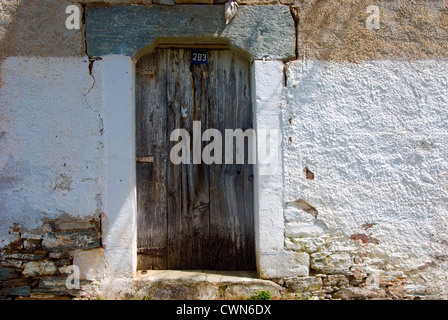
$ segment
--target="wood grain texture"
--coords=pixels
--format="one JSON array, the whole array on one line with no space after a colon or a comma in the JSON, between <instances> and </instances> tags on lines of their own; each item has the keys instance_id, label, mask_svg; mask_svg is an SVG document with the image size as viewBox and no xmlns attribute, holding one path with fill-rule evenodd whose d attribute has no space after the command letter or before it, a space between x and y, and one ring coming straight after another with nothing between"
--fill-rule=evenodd
<instances>
[{"instance_id":1,"label":"wood grain texture","mask_svg":"<svg viewBox=\"0 0 448 320\"><path fill-rule=\"evenodd\" d=\"M167 99L166 90L159 89L166 87L166 51L157 50L145 59L140 60L137 66L136 86L137 133L136 137L137 149L137 158L153 156L154 163L137 162L137 244L138 248L167 247L167 179L166 172L169 161L167 152L169 145L167 135ZM138 269L167 269L167 256L160 256L138 255ZM148 68L156 70L150 74L138 72Z\"/></svg>"},{"instance_id":2,"label":"wood grain texture","mask_svg":"<svg viewBox=\"0 0 448 320\"><path fill-rule=\"evenodd\" d=\"M187 48L157 49L152 53L140 59L136 70L153 70L137 77L137 157L154 157L154 163L146 162L138 163L138 246L141 253L162 252L167 255L139 254L138 269L178 269L255 270L253 187L253 173L252 165L247 164L247 144L245 148L245 164L224 164L224 151L222 157L223 164L206 164L193 158L193 131L194 121L200 121L201 133L210 128L218 129L222 134L224 147L225 129L252 129L252 116L250 90L250 62L228 50L209 50L209 64L191 64L191 49ZM171 131L182 128L190 133L191 163L176 165L169 161L170 150L178 142L169 142ZM210 142L203 142L198 135L197 143L201 151Z\"/></svg>"}]
</instances>

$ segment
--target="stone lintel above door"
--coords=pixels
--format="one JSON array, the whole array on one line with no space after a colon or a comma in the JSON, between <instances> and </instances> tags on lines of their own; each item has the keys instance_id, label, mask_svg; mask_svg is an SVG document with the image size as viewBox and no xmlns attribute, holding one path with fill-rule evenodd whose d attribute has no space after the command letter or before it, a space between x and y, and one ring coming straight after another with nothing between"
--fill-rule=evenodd
<instances>
[{"instance_id":1,"label":"stone lintel above door","mask_svg":"<svg viewBox=\"0 0 448 320\"><path fill-rule=\"evenodd\" d=\"M113 7L86 7L86 31L87 51L90 56L97 57L113 54L124 55L138 59L144 49L161 41L179 42L185 44L194 44L202 41L208 44L228 44L249 54L251 59L288 60L295 57L296 37L294 21L288 7L281 5L264 6L260 5L240 6L237 14L230 23L226 25L223 5L186 5L172 6L154 5L149 7L140 5L122 5Z\"/></svg>"}]
</instances>

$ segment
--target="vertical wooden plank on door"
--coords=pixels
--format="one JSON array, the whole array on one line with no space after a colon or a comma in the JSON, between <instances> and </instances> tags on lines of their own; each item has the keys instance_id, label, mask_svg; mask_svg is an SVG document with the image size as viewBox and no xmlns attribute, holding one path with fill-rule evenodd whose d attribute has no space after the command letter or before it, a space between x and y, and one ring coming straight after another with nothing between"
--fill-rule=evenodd
<instances>
[{"instance_id":1,"label":"vertical wooden plank on door","mask_svg":"<svg viewBox=\"0 0 448 320\"><path fill-rule=\"evenodd\" d=\"M256 270L255 253L254 214L253 181L253 165L249 164L249 139L244 148L244 165L237 165L237 170L238 184L242 190L239 201L239 217L240 223L235 231L239 238L237 250L237 270ZM235 108L236 112L234 119L236 128L240 128L244 131L253 128L252 119L251 96L250 85L251 81L250 66L250 62L236 55L235 60L235 71L237 75L235 83L237 100ZM251 142L256 144L256 138Z\"/></svg>"},{"instance_id":2,"label":"vertical wooden plank on door","mask_svg":"<svg viewBox=\"0 0 448 320\"><path fill-rule=\"evenodd\" d=\"M208 168L205 164L193 164L193 154L190 154L190 164L169 165L168 172L168 187L169 191L168 214L168 267L175 269L203 269L209 266L209 177ZM169 49L168 54L168 101L170 112L168 123L169 131L181 128L187 130L190 135L190 151L193 147L193 121L200 121L204 128L208 103L206 98L207 88L206 84L208 79L203 79L207 72L207 66L194 66L190 64L191 49ZM199 135L199 144L203 144Z\"/></svg>"},{"instance_id":3,"label":"vertical wooden plank on door","mask_svg":"<svg viewBox=\"0 0 448 320\"><path fill-rule=\"evenodd\" d=\"M215 269L234 270L255 270L253 203L253 188L252 165L248 164L248 152L246 143L244 164L229 163L220 165L213 165L210 169L210 235L211 247L215 249L212 254L212 262ZM223 134L223 147L225 143L225 129L240 129L244 131L252 127L252 118L250 91L250 67L249 62L229 51L219 51L215 59L211 59L212 67L210 82L212 87L211 105L212 109L209 114L209 120L212 126L220 130ZM234 139L231 151L236 159L236 143Z\"/></svg>"},{"instance_id":4,"label":"vertical wooden plank on door","mask_svg":"<svg viewBox=\"0 0 448 320\"><path fill-rule=\"evenodd\" d=\"M185 230L188 226L185 222L182 215L182 211L185 206L183 192L186 191L182 188L183 164L177 165L171 161L168 165L167 176L168 181L167 185L168 195L167 209L168 217L168 247L167 256L168 254L167 265L168 269L182 269L182 265L181 261L183 256L188 254L188 248L183 247L182 238L184 234L188 235ZM168 112L167 125L169 134L177 129L183 129L182 112L187 105L183 101L184 93L181 91L185 89L184 84L186 70L182 58L177 50L167 50L167 85L166 89L167 95ZM171 147L177 142L170 142Z\"/></svg>"},{"instance_id":5,"label":"vertical wooden plank on door","mask_svg":"<svg viewBox=\"0 0 448 320\"><path fill-rule=\"evenodd\" d=\"M232 216L235 221L232 227L232 231L235 239L234 243L235 251L235 270L246 270L244 266L247 259L244 249L245 235L243 232L245 227L244 191L244 180L243 169L247 161L246 157L243 164L237 163L237 153L243 153L245 148L240 148L238 140L234 138L232 142L233 147L231 151L234 161L231 173L233 178L232 185L234 192L232 195L233 199L228 199L234 202L234 206L232 209ZM244 117L245 113L244 108L249 106L243 104L242 98L238 95L241 82L239 70L242 66L239 62L238 56L233 55L230 57L231 61L230 83L232 88L231 95L232 104L229 107L229 114L227 128L245 130L246 121Z\"/></svg>"},{"instance_id":6,"label":"vertical wooden plank on door","mask_svg":"<svg viewBox=\"0 0 448 320\"><path fill-rule=\"evenodd\" d=\"M189 186L192 200L189 209L192 215L193 239L193 263L192 267L195 269L211 269L210 258L210 249L209 238L210 232L209 228L210 216L210 204L209 195L210 183L209 166L204 164L202 160L202 152L204 144L202 141L202 131L206 130L209 126L207 116L210 107L209 100L209 64L191 64L190 68L192 75L192 93L193 97L192 120L197 121L201 123L201 129L196 138L199 146L200 159L196 159L201 163L192 165L192 175L189 181ZM188 53L190 58L191 52L189 49Z\"/></svg>"},{"instance_id":7,"label":"vertical wooden plank on door","mask_svg":"<svg viewBox=\"0 0 448 320\"><path fill-rule=\"evenodd\" d=\"M153 163L143 162L137 162L137 248L149 249L150 254L138 254L138 269L166 269L167 265L166 257L167 221L167 212L166 173L167 155L166 151L168 146L166 118L167 114L166 93L166 51L156 49L153 53L140 59L137 65L136 88L136 112L137 122L136 127L137 159L149 156L153 157Z\"/></svg>"},{"instance_id":8,"label":"vertical wooden plank on door","mask_svg":"<svg viewBox=\"0 0 448 320\"><path fill-rule=\"evenodd\" d=\"M191 210L193 200L191 187L193 176L192 155L191 151L192 145L192 112L193 106L192 77L187 53L188 49L173 49L169 51L175 51L177 57L175 65L176 66L175 75L175 85L178 89L177 96L180 107L180 119L181 127L187 130L190 135L190 164L181 164L181 211L176 213L179 215L182 224L180 230L175 233L178 238L173 244L174 247L178 247L179 256L178 269L191 269L194 264L193 247L194 235L193 222L193 218Z\"/></svg>"},{"instance_id":9,"label":"vertical wooden plank on door","mask_svg":"<svg viewBox=\"0 0 448 320\"><path fill-rule=\"evenodd\" d=\"M235 190L233 184L233 164L226 164L224 151L223 153L222 164L214 164L210 166L210 245L212 249L211 256L211 262L214 269L231 270L236 270L236 259L234 227L235 219L234 207L236 203L235 194ZM226 51L216 51L210 58L211 109L209 115L209 120L210 126L220 131L223 136L223 150L225 139L224 140L225 130L234 127L229 125L229 119L232 108L234 95L231 92L235 90L230 82L230 75L232 67L230 54Z\"/></svg>"}]
</instances>

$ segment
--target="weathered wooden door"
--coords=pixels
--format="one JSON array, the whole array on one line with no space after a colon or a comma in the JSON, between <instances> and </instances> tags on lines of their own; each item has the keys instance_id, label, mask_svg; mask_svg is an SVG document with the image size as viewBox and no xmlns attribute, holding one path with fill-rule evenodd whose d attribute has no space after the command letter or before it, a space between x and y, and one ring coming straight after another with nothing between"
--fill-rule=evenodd
<instances>
[{"instance_id":1,"label":"weathered wooden door","mask_svg":"<svg viewBox=\"0 0 448 320\"><path fill-rule=\"evenodd\" d=\"M253 187L253 169L247 160L247 142L245 153L245 164L225 163L223 150L223 164L173 164L170 160L170 151L177 142L170 141L171 132L176 129L187 129L193 139L193 121L201 121L202 132L211 128L219 130L224 140L225 129L252 129L252 119L250 78L250 62L229 50L208 50L208 63L192 63L193 49L176 48L164 49L160 48L140 59L137 65L136 93L137 105L137 189L138 211L138 269L164 269L255 270ZM202 149L211 142L201 141Z\"/></svg>"}]
</instances>

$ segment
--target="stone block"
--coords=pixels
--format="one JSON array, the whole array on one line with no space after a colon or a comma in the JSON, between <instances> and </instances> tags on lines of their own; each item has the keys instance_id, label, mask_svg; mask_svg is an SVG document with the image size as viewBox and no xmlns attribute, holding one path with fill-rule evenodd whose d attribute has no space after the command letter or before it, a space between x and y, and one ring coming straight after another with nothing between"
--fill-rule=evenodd
<instances>
[{"instance_id":1,"label":"stone block","mask_svg":"<svg viewBox=\"0 0 448 320\"><path fill-rule=\"evenodd\" d=\"M78 0L75 2L90 4L98 4L99 2L103 3L107 5L112 5L131 4L136 3L148 5L153 4L157 4L159 0L101 0L103 1L95 0Z\"/></svg>"},{"instance_id":2,"label":"stone block","mask_svg":"<svg viewBox=\"0 0 448 320\"><path fill-rule=\"evenodd\" d=\"M269 292L272 298L280 298L281 287L273 282L266 281L266 283L262 283L258 279L258 281L244 283L242 284L238 283L232 284L234 283L222 283L221 285L226 287L223 297L225 299L233 300L242 299L247 299L255 294L256 292L265 291Z\"/></svg>"},{"instance_id":3,"label":"stone block","mask_svg":"<svg viewBox=\"0 0 448 320\"><path fill-rule=\"evenodd\" d=\"M238 48L244 50L250 54L253 59L272 59L285 60L295 57L295 47L296 39L295 24L288 6L266 6L262 5L240 6L237 14L230 23L226 26L223 5L186 5L175 6L123 6L98 8L88 7L86 13L86 25L87 47L90 56L102 56L110 54L120 54L133 57L141 50L154 43L157 38L168 38L181 42L181 38L206 38L213 43L227 43L228 41Z\"/></svg>"},{"instance_id":4,"label":"stone block","mask_svg":"<svg viewBox=\"0 0 448 320\"><path fill-rule=\"evenodd\" d=\"M175 3L180 4L213 4L214 1L212 0L174 0Z\"/></svg>"},{"instance_id":5,"label":"stone block","mask_svg":"<svg viewBox=\"0 0 448 320\"><path fill-rule=\"evenodd\" d=\"M17 250L21 250L23 247L23 243L19 233L17 232L12 232L10 236L10 242L8 246L10 250L16 251Z\"/></svg>"},{"instance_id":6,"label":"stone block","mask_svg":"<svg viewBox=\"0 0 448 320\"><path fill-rule=\"evenodd\" d=\"M44 223L43 228L46 232L66 232L78 230L95 230L99 228L99 220L95 217L91 217L81 218L73 217L67 214L63 214L54 220L49 220Z\"/></svg>"},{"instance_id":7,"label":"stone block","mask_svg":"<svg viewBox=\"0 0 448 320\"><path fill-rule=\"evenodd\" d=\"M316 252L322 248L325 244L326 240L325 238L286 238L285 241L285 248L289 250L300 251L310 253L310 254Z\"/></svg>"},{"instance_id":8,"label":"stone block","mask_svg":"<svg viewBox=\"0 0 448 320\"><path fill-rule=\"evenodd\" d=\"M43 241L39 240L27 239L23 241L23 248L28 251L32 251L37 250L41 248L41 242Z\"/></svg>"},{"instance_id":9,"label":"stone block","mask_svg":"<svg viewBox=\"0 0 448 320\"><path fill-rule=\"evenodd\" d=\"M73 265L78 266L80 270L80 280L98 280L104 278L105 270L105 261L104 250L101 248L91 250L87 251L83 251L75 253L73 261Z\"/></svg>"},{"instance_id":10,"label":"stone block","mask_svg":"<svg viewBox=\"0 0 448 320\"><path fill-rule=\"evenodd\" d=\"M284 214L286 223L287 222L305 222L312 223L315 219L315 217L304 210L300 208L298 208L294 206L288 206L288 207L284 209Z\"/></svg>"},{"instance_id":11,"label":"stone block","mask_svg":"<svg viewBox=\"0 0 448 320\"><path fill-rule=\"evenodd\" d=\"M42 261L34 261L28 262L24 264L24 268L22 274L27 277L38 276L48 275L52 275L57 274L58 270L54 262L49 260L46 260Z\"/></svg>"},{"instance_id":12,"label":"stone block","mask_svg":"<svg viewBox=\"0 0 448 320\"><path fill-rule=\"evenodd\" d=\"M42 247L46 250L52 251L75 250L82 250L91 249L100 246L98 232L94 230L76 230L74 231L68 231L55 233L51 232L47 233L44 237L42 243Z\"/></svg>"},{"instance_id":13,"label":"stone block","mask_svg":"<svg viewBox=\"0 0 448 320\"><path fill-rule=\"evenodd\" d=\"M272 4L276 4L280 1L276 0L237 0L237 3L244 5L263 5Z\"/></svg>"},{"instance_id":14,"label":"stone block","mask_svg":"<svg viewBox=\"0 0 448 320\"><path fill-rule=\"evenodd\" d=\"M39 281L38 289L33 289L33 293L38 294L52 294L60 296L63 295L74 295L79 293L81 289L89 283L85 281L80 281L80 289L67 289L67 277L63 276L55 277L44 278Z\"/></svg>"},{"instance_id":15,"label":"stone block","mask_svg":"<svg viewBox=\"0 0 448 320\"><path fill-rule=\"evenodd\" d=\"M286 277L309 276L309 256L307 253L299 252L282 251L277 253L269 254L264 254L260 255L260 278L277 278Z\"/></svg>"},{"instance_id":16,"label":"stone block","mask_svg":"<svg viewBox=\"0 0 448 320\"><path fill-rule=\"evenodd\" d=\"M350 268L353 264L353 257L349 253L345 252L330 253L326 252L316 252L311 255L310 267L314 270L318 272L330 274L350 274Z\"/></svg>"},{"instance_id":17,"label":"stone block","mask_svg":"<svg viewBox=\"0 0 448 320\"><path fill-rule=\"evenodd\" d=\"M50 301L57 300L71 300L73 299L69 296L57 296L53 294L41 293L30 293L32 294L28 297L18 297L14 300L52 300Z\"/></svg>"},{"instance_id":18,"label":"stone block","mask_svg":"<svg viewBox=\"0 0 448 320\"><path fill-rule=\"evenodd\" d=\"M286 223L285 226L285 237L300 238L307 238L305 237L313 238L318 237L324 234L324 229L316 224L314 223L301 223L294 222L290 223Z\"/></svg>"},{"instance_id":19,"label":"stone block","mask_svg":"<svg viewBox=\"0 0 448 320\"><path fill-rule=\"evenodd\" d=\"M6 280L14 278L18 276L18 274L15 270L15 269L10 268L0 267L0 280Z\"/></svg>"},{"instance_id":20,"label":"stone block","mask_svg":"<svg viewBox=\"0 0 448 320\"><path fill-rule=\"evenodd\" d=\"M153 4L168 5L175 5L175 4L174 0L153 0Z\"/></svg>"},{"instance_id":21,"label":"stone block","mask_svg":"<svg viewBox=\"0 0 448 320\"><path fill-rule=\"evenodd\" d=\"M67 279L64 277L52 277L50 278L45 278L40 280L39 283L39 288L44 289L55 289L60 290L67 289L66 287L66 283Z\"/></svg>"},{"instance_id":22,"label":"stone block","mask_svg":"<svg viewBox=\"0 0 448 320\"><path fill-rule=\"evenodd\" d=\"M49 258L56 259L67 259L71 257L71 254L67 252L50 252L49 254Z\"/></svg>"},{"instance_id":23,"label":"stone block","mask_svg":"<svg viewBox=\"0 0 448 320\"><path fill-rule=\"evenodd\" d=\"M41 240L43 236L42 234L32 233L26 233L28 232L21 234L21 238L23 239L32 240Z\"/></svg>"},{"instance_id":24,"label":"stone block","mask_svg":"<svg viewBox=\"0 0 448 320\"><path fill-rule=\"evenodd\" d=\"M5 288L11 288L16 287L29 286L30 284L30 280L27 278L15 278L17 279L12 279L4 281L1 286Z\"/></svg>"},{"instance_id":25,"label":"stone block","mask_svg":"<svg viewBox=\"0 0 448 320\"><path fill-rule=\"evenodd\" d=\"M341 274L339 274L334 275L328 275L325 280L325 285L327 286L343 288L348 286L349 285L349 281L346 276L345 276Z\"/></svg>"},{"instance_id":26,"label":"stone block","mask_svg":"<svg viewBox=\"0 0 448 320\"><path fill-rule=\"evenodd\" d=\"M20 260L8 259L10 260L4 260L2 263L3 267L21 268L23 262Z\"/></svg>"},{"instance_id":27,"label":"stone block","mask_svg":"<svg viewBox=\"0 0 448 320\"><path fill-rule=\"evenodd\" d=\"M286 284L288 292L297 293L316 292L322 290L322 279L319 277L300 277L296 278L287 279Z\"/></svg>"},{"instance_id":28,"label":"stone block","mask_svg":"<svg viewBox=\"0 0 448 320\"><path fill-rule=\"evenodd\" d=\"M71 265L72 261L69 259L61 259L56 261L55 260L55 265L59 267Z\"/></svg>"},{"instance_id":29,"label":"stone block","mask_svg":"<svg viewBox=\"0 0 448 320\"><path fill-rule=\"evenodd\" d=\"M43 259L46 255L42 253L12 253L8 254L5 254L4 257L6 259L15 259L20 260L35 261Z\"/></svg>"},{"instance_id":30,"label":"stone block","mask_svg":"<svg viewBox=\"0 0 448 320\"><path fill-rule=\"evenodd\" d=\"M408 284L404 286L404 290L407 294L412 295L426 295L430 292L428 292L428 287L424 285L420 284Z\"/></svg>"},{"instance_id":31,"label":"stone block","mask_svg":"<svg viewBox=\"0 0 448 320\"><path fill-rule=\"evenodd\" d=\"M288 5L295 5L302 0L279 0L281 4Z\"/></svg>"},{"instance_id":32,"label":"stone block","mask_svg":"<svg viewBox=\"0 0 448 320\"><path fill-rule=\"evenodd\" d=\"M20 286L22 287L4 288L3 291L3 295L10 296L30 296L31 294L31 288L28 286Z\"/></svg>"},{"instance_id":33,"label":"stone block","mask_svg":"<svg viewBox=\"0 0 448 320\"><path fill-rule=\"evenodd\" d=\"M362 300L366 299L383 298L386 296L384 290L375 290L363 287L351 287L349 288L344 288L334 293L333 296L334 299L349 300L357 300L362 299Z\"/></svg>"},{"instance_id":34,"label":"stone block","mask_svg":"<svg viewBox=\"0 0 448 320\"><path fill-rule=\"evenodd\" d=\"M61 275L67 275L67 276L72 273L72 270L68 268L70 267L68 266L61 266L57 268L59 269L58 270Z\"/></svg>"}]
</instances>

